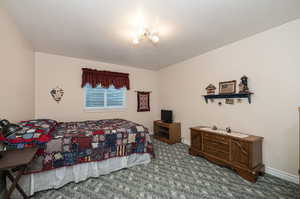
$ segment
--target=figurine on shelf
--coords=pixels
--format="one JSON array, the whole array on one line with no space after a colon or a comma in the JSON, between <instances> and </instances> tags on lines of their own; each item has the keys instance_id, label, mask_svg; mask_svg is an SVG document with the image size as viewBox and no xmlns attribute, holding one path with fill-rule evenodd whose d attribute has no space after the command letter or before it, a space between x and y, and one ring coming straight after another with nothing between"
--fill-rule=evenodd
<instances>
[{"instance_id":1,"label":"figurine on shelf","mask_svg":"<svg viewBox=\"0 0 300 199\"><path fill-rule=\"evenodd\" d=\"M244 75L244 76L241 77L241 81L239 85L239 93L249 93L248 82L248 77Z\"/></svg>"},{"instance_id":2,"label":"figurine on shelf","mask_svg":"<svg viewBox=\"0 0 300 199\"><path fill-rule=\"evenodd\" d=\"M207 95L214 95L215 93L216 87L212 84L210 84L206 87Z\"/></svg>"}]
</instances>

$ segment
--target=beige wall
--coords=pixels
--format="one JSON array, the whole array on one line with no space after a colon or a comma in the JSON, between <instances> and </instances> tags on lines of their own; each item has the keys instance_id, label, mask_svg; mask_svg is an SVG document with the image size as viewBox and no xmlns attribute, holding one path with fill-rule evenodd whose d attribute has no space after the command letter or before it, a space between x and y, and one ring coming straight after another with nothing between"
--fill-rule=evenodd
<instances>
[{"instance_id":1,"label":"beige wall","mask_svg":"<svg viewBox=\"0 0 300 199\"><path fill-rule=\"evenodd\" d=\"M154 119L158 117L158 93L157 88L158 84L157 77L157 72L153 71L124 66L98 62L74 58L41 53L36 53L35 56L36 71L35 69L36 81L36 99L35 114L36 118L52 118L61 121L70 121L103 119L116 118L122 118L141 123L152 129L152 123ZM126 109L124 110L88 112L83 109L84 101L83 90L81 87L81 68L83 67L92 68L102 70L108 70L112 71L130 73L130 89L127 93ZM135 90L152 91L150 98L151 98L151 112L137 112L137 98ZM49 93L50 90L57 86L63 88L65 92L61 102L58 104L54 101Z\"/></svg>"},{"instance_id":2,"label":"beige wall","mask_svg":"<svg viewBox=\"0 0 300 199\"><path fill-rule=\"evenodd\" d=\"M31 45L24 38L10 17L3 8L0 1L0 58L1 62L0 71L0 119L5 118L13 122L21 120L32 119L34 116L34 54ZM4 193L5 181L2 177L1 171L0 174L0 198L2 198Z\"/></svg>"},{"instance_id":3,"label":"beige wall","mask_svg":"<svg viewBox=\"0 0 300 199\"><path fill-rule=\"evenodd\" d=\"M171 66L167 68L160 70L160 102L162 108L168 108L174 110L175 120L182 123L182 135L186 142L190 142L189 127L201 124L204 125L216 125L223 128L230 126L232 129L264 137L263 154L265 166L296 175L298 167L298 117L297 108L300 102L300 20L297 20L254 36L177 64ZM206 104L202 96L206 93L205 88L210 82L217 86L219 81L234 80L239 80L242 75L247 75L249 78L250 89L255 93L250 106L245 100L240 104L228 105L223 103L221 107L217 105L218 99L213 103Z\"/></svg>"},{"instance_id":4,"label":"beige wall","mask_svg":"<svg viewBox=\"0 0 300 199\"><path fill-rule=\"evenodd\" d=\"M14 122L19 120L32 119L34 116L34 54L33 49L28 41L26 41L10 17L0 3L0 52L1 67L0 74L0 118L6 118Z\"/></svg>"}]
</instances>

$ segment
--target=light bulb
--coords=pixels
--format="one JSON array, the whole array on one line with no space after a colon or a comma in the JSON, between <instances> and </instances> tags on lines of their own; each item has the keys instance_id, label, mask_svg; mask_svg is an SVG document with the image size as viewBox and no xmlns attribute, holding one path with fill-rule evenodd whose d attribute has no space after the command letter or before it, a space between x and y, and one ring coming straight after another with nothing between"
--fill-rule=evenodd
<instances>
[{"instance_id":1,"label":"light bulb","mask_svg":"<svg viewBox=\"0 0 300 199\"><path fill-rule=\"evenodd\" d=\"M154 35L151 37L151 41L154 43L158 43L159 41L159 37L156 35Z\"/></svg>"},{"instance_id":2,"label":"light bulb","mask_svg":"<svg viewBox=\"0 0 300 199\"><path fill-rule=\"evenodd\" d=\"M140 27L138 30L137 35L140 37L144 36L145 32L145 28L144 27Z\"/></svg>"},{"instance_id":3,"label":"light bulb","mask_svg":"<svg viewBox=\"0 0 300 199\"><path fill-rule=\"evenodd\" d=\"M137 45L139 42L138 38L134 38L133 40L133 44Z\"/></svg>"}]
</instances>

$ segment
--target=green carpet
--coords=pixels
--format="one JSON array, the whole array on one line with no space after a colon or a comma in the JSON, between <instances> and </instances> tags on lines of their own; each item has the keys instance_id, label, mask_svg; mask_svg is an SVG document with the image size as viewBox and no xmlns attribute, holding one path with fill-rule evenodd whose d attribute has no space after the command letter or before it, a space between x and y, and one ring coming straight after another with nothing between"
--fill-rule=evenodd
<instances>
[{"instance_id":1,"label":"green carpet","mask_svg":"<svg viewBox=\"0 0 300 199\"><path fill-rule=\"evenodd\" d=\"M280 199L297 198L298 194L298 186L293 183L285 181L267 174L259 178L256 183L251 183L241 178L234 172L229 169L215 165L199 157L190 156L188 153L188 146L183 144L170 145L154 140L154 145L156 157L150 164L137 166L119 171L97 178L92 178L80 183L71 183L57 190L52 190L36 193L32 198L37 199L41 198L54 199L77 199L81 198L104 199L112 198L116 199L131 198L196 198L260 198L271 199L276 198Z\"/></svg>"}]
</instances>

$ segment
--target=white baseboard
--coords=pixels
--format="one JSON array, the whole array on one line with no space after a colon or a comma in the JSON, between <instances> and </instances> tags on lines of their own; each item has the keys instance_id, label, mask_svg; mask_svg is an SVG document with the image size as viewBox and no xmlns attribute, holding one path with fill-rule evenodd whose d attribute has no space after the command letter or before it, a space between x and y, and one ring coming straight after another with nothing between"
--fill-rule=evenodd
<instances>
[{"instance_id":1,"label":"white baseboard","mask_svg":"<svg viewBox=\"0 0 300 199\"><path fill-rule=\"evenodd\" d=\"M291 174L280 170L269 167L266 167L265 169L265 173L272 175L277 177L294 183L299 184L299 177L296 175ZM182 141L182 143L190 146L190 143L188 141L183 138Z\"/></svg>"},{"instance_id":2,"label":"white baseboard","mask_svg":"<svg viewBox=\"0 0 300 199\"><path fill-rule=\"evenodd\" d=\"M190 146L190 144L187 140L182 137L181 139L181 143L185 144L189 146Z\"/></svg>"},{"instance_id":3,"label":"white baseboard","mask_svg":"<svg viewBox=\"0 0 300 199\"><path fill-rule=\"evenodd\" d=\"M265 171L266 173L277 177L294 183L299 184L299 177L296 175L291 174L280 170L269 167L266 167Z\"/></svg>"}]
</instances>

